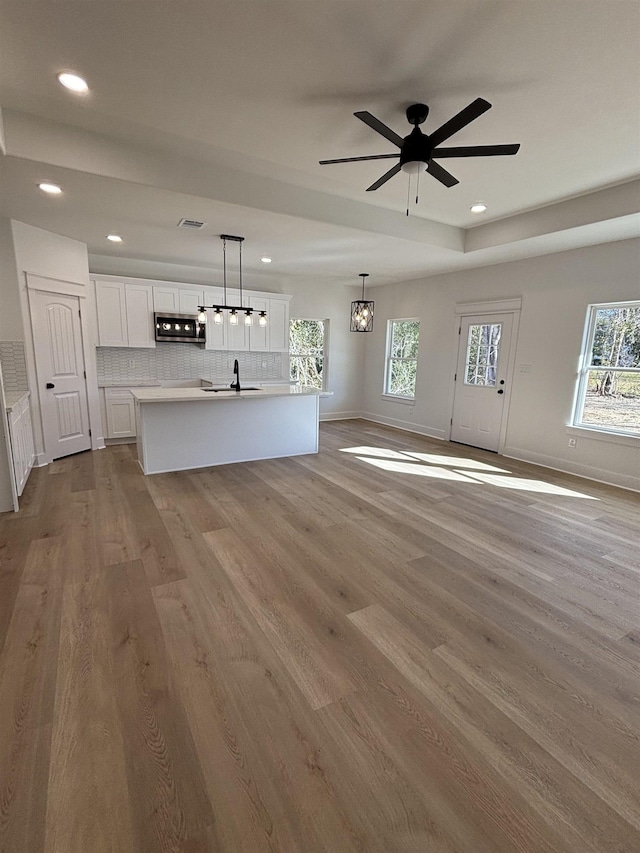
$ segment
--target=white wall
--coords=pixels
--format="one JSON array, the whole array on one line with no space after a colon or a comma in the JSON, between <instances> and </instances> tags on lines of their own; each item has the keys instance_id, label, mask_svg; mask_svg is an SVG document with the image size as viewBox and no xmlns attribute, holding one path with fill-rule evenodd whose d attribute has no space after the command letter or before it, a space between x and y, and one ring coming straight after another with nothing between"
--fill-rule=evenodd
<instances>
[{"instance_id":1,"label":"white wall","mask_svg":"<svg viewBox=\"0 0 640 853\"><path fill-rule=\"evenodd\" d=\"M0 217L0 340L24 340L16 264L10 220L5 217Z\"/></svg>"},{"instance_id":2,"label":"white wall","mask_svg":"<svg viewBox=\"0 0 640 853\"><path fill-rule=\"evenodd\" d=\"M328 365L328 389L334 395L320 400L320 418L358 416L362 407L362 378L364 373L365 335L351 333L349 329L351 300L358 298L358 288L324 282L289 281L288 285L293 296L290 307L290 317L329 320Z\"/></svg>"},{"instance_id":3,"label":"white wall","mask_svg":"<svg viewBox=\"0 0 640 853\"><path fill-rule=\"evenodd\" d=\"M451 414L452 384L457 346L454 330L455 305L461 303L522 297L522 308L504 454L640 490L640 440L628 439L627 444L579 435L575 449L568 448L567 424L570 420L587 306L595 302L640 299L640 240L629 240L490 267L448 274L419 281L375 289L375 328L367 340L363 403L365 416L442 438L448 437ZM386 326L388 318L420 317L421 333L415 406L386 401L381 398L384 365ZM532 365L529 374L518 373L520 364Z\"/></svg>"}]
</instances>

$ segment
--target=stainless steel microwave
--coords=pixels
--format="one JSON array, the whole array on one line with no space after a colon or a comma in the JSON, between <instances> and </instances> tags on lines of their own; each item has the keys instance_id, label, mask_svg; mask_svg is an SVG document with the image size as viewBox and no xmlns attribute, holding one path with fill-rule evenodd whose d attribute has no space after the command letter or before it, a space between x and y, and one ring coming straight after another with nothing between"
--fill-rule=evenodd
<instances>
[{"instance_id":1,"label":"stainless steel microwave","mask_svg":"<svg viewBox=\"0 0 640 853\"><path fill-rule=\"evenodd\" d=\"M154 317L156 342L182 342L205 343L205 326L198 323L197 315L183 314L174 313L170 314L155 312Z\"/></svg>"}]
</instances>

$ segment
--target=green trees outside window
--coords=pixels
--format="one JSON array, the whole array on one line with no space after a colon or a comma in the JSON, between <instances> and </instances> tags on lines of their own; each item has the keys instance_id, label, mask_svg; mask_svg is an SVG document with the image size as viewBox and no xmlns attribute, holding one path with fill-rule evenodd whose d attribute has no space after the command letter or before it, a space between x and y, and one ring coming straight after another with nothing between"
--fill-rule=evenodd
<instances>
[{"instance_id":1,"label":"green trees outside window","mask_svg":"<svg viewBox=\"0 0 640 853\"><path fill-rule=\"evenodd\" d=\"M640 302L619 304L595 305L590 308L587 322L586 345L582 369L580 373L574 424L578 426L586 426L616 433L640 435Z\"/></svg>"},{"instance_id":2,"label":"green trees outside window","mask_svg":"<svg viewBox=\"0 0 640 853\"><path fill-rule=\"evenodd\" d=\"M394 396L411 399L415 397L415 388L417 369L417 360L419 337L419 320L415 319L388 320L387 353L387 360L385 384L385 393Z\"/></svg>"},{"instance_id":3,"label":"green trees outside window","mask_svg":"<svg viewBox=\"0 0 640 853\"><path fill-rule=\"evenodd\" d=\"M295 319L290 319L289 338L290 378L298 383L320 389L325 389L325 326L328 321L312 319Z\"/></svg>"}]
</instances>

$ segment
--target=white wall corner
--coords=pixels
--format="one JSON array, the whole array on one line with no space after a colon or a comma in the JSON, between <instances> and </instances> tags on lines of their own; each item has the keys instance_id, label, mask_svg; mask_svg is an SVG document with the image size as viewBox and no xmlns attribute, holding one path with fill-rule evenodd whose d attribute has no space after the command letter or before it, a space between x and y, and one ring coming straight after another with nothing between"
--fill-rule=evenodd
<instances>
[{"instance_id":1,"label":"white wall corner","mask_svg":"<svg viewBox=\"0 0 640 853\"><path fill-rule=\"evenodd\" d=\"M625 474L578 462L573 462L564 458L542 454L511 446L505 446L501 455L521 461L527 462L564 473L569 473L598 482L640 492L640 477L629 474Z\"/></svg>"},{"instance_id":2,"label":"white wall corner","mask_svg":"<svg viewBox=\"0 0 640 853\"><path fill-rule=\"evenodd\" d=\"M439 440L448 440L448 433L444 430L413 423L368 412L364 412L359 415L362 419L393 427Z\"/></svg>"}]
</instances>

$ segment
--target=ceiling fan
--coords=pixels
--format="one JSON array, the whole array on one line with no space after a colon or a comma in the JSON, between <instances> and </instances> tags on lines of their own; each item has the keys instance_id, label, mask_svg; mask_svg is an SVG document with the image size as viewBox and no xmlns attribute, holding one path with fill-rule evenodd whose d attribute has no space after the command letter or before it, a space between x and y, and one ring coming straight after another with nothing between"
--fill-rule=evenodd
<instances>
[{"instance_id":1,"label":"ceiling fan","mask_svg":"<svg viewBox=\"0 0 640 853\"><path fill-rule=\"evenodd\" d=\"M438 148L439 145L490 109L492 105L483 98L478 98L430 134L423 133L418 126L426 120L430 108L424 104L413 104L406 109L407 121L413 125L413 129L404 139L366 110L355 112L355 116L399 148L399 153L355 157L319 161L320 165L370 160L399 158L399 162L367 188L367 192L376 190L401 170L410 174L415 174L426 171L448 188L460 182L436 161L441 158L510 155L518 153L520 144L449 147Z\"/></svg>"}]
</instances>

